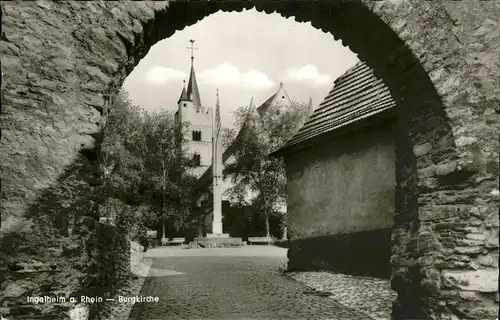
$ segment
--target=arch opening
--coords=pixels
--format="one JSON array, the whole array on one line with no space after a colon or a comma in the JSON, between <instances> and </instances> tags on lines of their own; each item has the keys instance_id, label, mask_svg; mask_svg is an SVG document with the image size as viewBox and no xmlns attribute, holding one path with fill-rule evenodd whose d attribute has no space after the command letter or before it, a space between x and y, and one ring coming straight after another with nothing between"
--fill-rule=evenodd
<instances>
[{"instance_id":1,"label":"arch opening","mask_svg":"<svg viewBox=\"0 0 500 320\"><path fill-rule=\"evenodd\" d=\"M49 221L43 221L45 212L54 210L54 199L61 196L61 189L67 201L56 204L65 212L79 207L80 203L71 203L75 184L67 184L73 178L86 185L80 193L90 194L98 179L94 174L99 152L101 120L126 77L155 43L217 11L237 11L253 8L266 13L276 12L285 17L294 17L298 21L309 21L313 26L340 39L384 81L399 106L396 139L396 182L394 227L392 233L392 287L399 295L393 306L393 318L439 318L442 314L454 317L488 318L496 302L489 301L487 307L474 309L458 297L446 296L449 283L444 280L455 279L453 272L445 271L448 255L453 258L454 253L435 252L449 244L445 234L436 228L453 228L442 223L462 223L460 218L475 210L480 212L484 226L466 225L481 233L486 229L489 237L498 239L498 217L492 218L498 209L498 160L494 160L497 141L491 142L472 127L475 122L487 127L488 122L474 112L469 125L464 119L468 116L463 105L453 111L451 103L477 105L485 110L484 114L498 118L498 112L488 113L495 98L488 97L489 88L473 88L459 98L447 96L446 109L443 100L449 84L436 80L439 69L430 77L432 66L440 63L428 61L440 58L438 50L424 54L422 48L433 47L424 43L446 38L437 32L432 35L424 29L440 28L431 20L444 23L440 31L457 33L455 16L448 21L443 10L457 12L464 30L475 30L462 13L467 11L462 4L453 4L453 9L441 3L409 4L404 2L398 7L385 2L357 1L266 2L256 1L164 2L72 2L56 4L28 2L21 4L2 3L2 70L4 79L2 124L9 124L2 132L8 148L0 155L11 158L1 162L16 169L5 175L2 192L2 208L7 208L8 218L2 217L2 251L28 246L15 233L38 223L44 227L32 233L29 240L43 237L51 224L71 224L66 221L56 221L48 213ZM450 68L467 80L464 85L480 83L479 76L460 73L466 59L458 59L455 64L449 63L451 55L472 57L466 45L440 42L443 48L442 58L448 62L443 68ZM17 134L35 120L34 109L44 113L44 126L57 129L57 133L43 133L60 144L42 142L37 144L31 141L38 133L28 132L26 139ZM500 12L497 4L483 3L474 7L471 14L486 17ZM98 198L94 194L85 204L84 215L96 218ZM13 22L24 7L25 14L35 16L22 27ZM34 44L54 50L48 60ZM59 23L58 29L66 31L51 33L54 27L49 18L52 13ZM477 165L464 161L479 156L489 157ZM499 253L485 246L480 254L490 257ZM462 131L467 131L472 137L455 143L456 135L462 136ZM469 229L457 226L462 242ZM31 74L41 75L52 82L38 82ZM472 291L488 290L498 293L498 288L483 288L473 287ZM35 28L32 21L40 21L44 28ZM452 290L470 290L457 284ZM462 269L471 268L466 264L456 263ZM18 151L30 148L29 156ZM48 41L35 40L33 33ZM498 136L498 128L487 131ZM479 19L485 27L489 19ZM29 53L22 57L20 48ZM470 41L463 35L460 41ZM490 70L480 64L481 70ZM473 138L479 141L469 145ZM486 151L476 151L483 146ZM435 87L439 82L439 94Z\"/></svg>"},{"instance_id":2,"label":"arch opening","mask_svg":"<svg viewBox=\"0 0 500 320\"><path fill-rule=\"evenodd\" d=\"M142 36L138 40L126 42L128 61L124 66L126 75L130 72L153 44L172 35L176 30L180 30L220 10L229 12L255 8L258 12L271 13L277 12L284 17L294 17L297 22L310 22L313 27L332 34L357 54L360 59L373 69L376 76L384 81L398 105L398 120L395 137L396 167L396 185L394 222L392 238L392 266L393 290L398 291L398 297L394 304L393 315L396 319L410 317L422 318L427 317L425 303L421 299L420 283L422 278L418 264L418 257L412 244L417 238L420 227L418 212L419 202L418 169L454 157L454 144L451 131L442 101L423 66L406 45L389 26L370 10L369 6L361 2L352 1L348 2L287 3L271 2L254 3L224 2L197 3L173 2L164 10L156 12L154 18L145 23ZM423 157L417 158L414 153L414 147L425 144L439 146ZM289 250L289 260L301 258L294 256L294 250ZM406 263L398 263L404 259ZM449 152L443 153L444 148Z\"/></svg>"}]
</instances>

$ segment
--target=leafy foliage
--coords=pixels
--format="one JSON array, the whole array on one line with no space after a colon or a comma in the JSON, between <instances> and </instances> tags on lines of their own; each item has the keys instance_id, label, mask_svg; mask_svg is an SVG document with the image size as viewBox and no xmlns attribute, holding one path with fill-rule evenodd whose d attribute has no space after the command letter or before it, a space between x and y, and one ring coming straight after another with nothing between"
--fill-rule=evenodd
<instances>
[{"instance_id":1,"label":"leafy foliage","mask_svg":"<svg viewBox=\"0 0 500 320\"><path fill-rule=\"evenodd\" d=\"M223 150L229 147L230 144L232 143L236 136L236 130L233 128L222 127L222 133L221 137L222 141L222 146Z\"/></svg>"},{"instance_id":2,"label":"leafy foliage","mask_svg":"<svg viewBox=\"0 0 500 320\"><path fill-rule=\"evenodd\" d=\"M192 161L186 158L180 146L185 126L180 126L171 112L165 111L154 113L142 111L137 107L133 105L124 92L120 92L116 99L111 112L108 117L104 131L105 136L102 146L102 155L101 168L104 179L104 188L105 196L108 200L105 211L115 216L116 222L143 224L151 227L157 226L164 220L168 221L170 225L177 229L182 228L186 223L190 212L193 186L195 179L188 171Z\"/></svg>"},{"instance_id":3,"label":"leafy foliage","mask_svg":"<svg viewBox=\"0 0 500 320\"><path fill-rule=\"evenodd\" d=\"M269 226L268 219L271 214L277 211L278 207L286 201L285 187L286 183L285 167L282 159L273 158L268 155L285 144L297 131L303 124L306 119L307 111L307 104L295 102L285 108L271 107L264 115L260 116L254 111L250 111L243 107L238 108L235 113L236 122L241 128L234 142L235 146L233 156L234 160L225 165L224 177L230 177L234 186L227 191L231 201L239 206L246 206L250 205L266 218L266 232L269 236ZM253 193L256 197L250 197Z\"/></svg>"}]
</instances>

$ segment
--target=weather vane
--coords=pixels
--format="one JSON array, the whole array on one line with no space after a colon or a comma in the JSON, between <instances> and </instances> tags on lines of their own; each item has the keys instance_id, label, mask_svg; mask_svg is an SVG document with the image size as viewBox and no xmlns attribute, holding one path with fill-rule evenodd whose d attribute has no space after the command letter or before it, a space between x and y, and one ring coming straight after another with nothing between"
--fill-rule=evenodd
<instances>
[{"instance_id":1,"label":"weather vane","mask_svg":"<svg viewBox=\"0 0 500 320\"><path fill-rule=\"evenodd\" d=\"M197 50L198 50L198 48L194 48L194 44L195 40L191 40L193 39L189 40L191 44L191 46L190 47L186 47L186 48L191 50L191 59L193 62L194 57L193 53L195 53L192 51Z\"/></svg>"}]
</instances>

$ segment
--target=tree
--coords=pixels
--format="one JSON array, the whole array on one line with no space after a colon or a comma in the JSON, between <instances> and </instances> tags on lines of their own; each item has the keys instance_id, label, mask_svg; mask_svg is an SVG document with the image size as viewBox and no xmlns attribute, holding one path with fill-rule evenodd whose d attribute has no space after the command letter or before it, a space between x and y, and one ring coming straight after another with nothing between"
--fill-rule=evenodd
<instances>
[{"instance_id":1,"label":"tree","mask_svg":"<svg viewBox=\"0 0 500 320\"><path fill-rule=\"evenodd\" d=\"M236 130L233 128L223 127L222 130L221 141L222 139L222 149L224 150L229 147L230 144L232 143L236 136Z\"/></svg>"},{"instance_id":2,"label":"tree","mask_svg":"<svg viewBox=\"0 0 500 320\"><path fill-rule=\"evenodd\" d=\"M108 179L116 179L109 185L115 188L109 188L108 196L115 196L132 186L137 177L136 170L133 170L140 160L137 156L137 134L141 126L140 112L138 108L132 104L125 92L121 91L116 97L106 121L104 129L104 139L102 145L101 168L106 182L112 182ZM121 172L118 176L117 172Z\"/></svg>"},{"instance_id":3,"label":"tree","mask_svg":"<svg viewBox=\"0 0 500 320\"><path fill-rule=\"evenodd\" d=\"M123 91L116 98L107 119L104 133L105 137L102 146L101 168L104 179L104 197L110 199L116 199L120 201L107 201L107 212L114 212L119 215L126 215L140 218L137 223L152 226L168 219L174 227L178 228L186 222L189 215L192 187L194 179L187 171L191 163L184 155L181 149L182 135L185 126L179 126L172 113L168 111L163 111L158 113L142 112L138 107L133 105ZM114 217L120 221L131 221L131 217ZM137 216L137 209L147 207L151 210L141 210L141 214ZM128 210L126 205L132 206L136 209ZM116 209L117 202L122 209Z\"/></svg>"},{"instance_id":4,"label":"tree","mask_svg":"<svg viewBox=\"0 0 500 320\"><path fill-rule=\"evenodd\" d=\"M100 166L103 179L102 193L105 199L104 213L118 220L122 219L119 214L126 215L125 204L133 205L143 202L138 193L137 186L140 185L142 166L140 133L142 127L142 123L140 111L138 107L133 105L125 92L121 91L116 97L111 107L104 126L104 138L101 147L101 162ZM120 200L114 202L112 199Z\"/></svg>"},{"instance_id":5,"label":"tree","mask_svg":"<svg viewBox=\"0 0 500 320\"><path fill-rule=\"evenodd\" d=\"M225 177L230 176L234 186L228 190L231 201L244 205L250 205L258 210L265 220L265 232L269 237L269 215L275 212L278 206L286 201L286 195L285 190L286 182L285 167L282 159L273 158L268 155L283 145L292 137L303 124L306 119L307 111L307 104L294 102L286 108L271 107L264 115L260 116L254 111L250 113L246 108L241 107L235 111L236 122L241 128L235 141L236 147L233 155L235 161L227 164L224 171ZM256 196L247 201L250 192Z\"/></svg>"},{"instance_id":6,"label":"tree","mask_svg":"<svg viewBox=\"0 0 500 320\"><path fill-rule=\"evenodd\" d=\"M195 177L190 174L188 169L193 165L192 160L187 158L181 148L182 138L185 130L185 126L178 126L177 122L172 113L164 112L159 113L145 113L144 118L145 141L144 150L147 154L144 164L145 168L143 178L149 188L147 193L151 204L158 210L164 221L169 221L171 227L178 229L186 224L186 220L192 208L192 194L194 186Z\"/></svg>"}]
</instances>

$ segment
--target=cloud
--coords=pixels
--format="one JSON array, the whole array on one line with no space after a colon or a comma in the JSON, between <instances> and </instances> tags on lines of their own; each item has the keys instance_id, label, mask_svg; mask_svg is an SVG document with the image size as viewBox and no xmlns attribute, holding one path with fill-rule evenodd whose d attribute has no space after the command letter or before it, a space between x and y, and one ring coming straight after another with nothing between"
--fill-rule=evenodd
<instances>
[{"instance_id":1,"label":"cloud","mask_svg":"<svg viewBox=\"0 0 500 320\"><path fill-rule=\"evenodd\" d=\"M179 81L187 77L184 72L173 69L160 66L157 65L152 67L146 72L145 76L145 80L149 83L156 85L161 85L171 81Z\"/></svg>"},{"instance_id":2,"label":"cloud","mask_svg":"<svg viewBox=\"0 0 500 320\"><path fill-rule=\"evenodd\" d=\"M247 86L255 88L265 88L269 87L274 86L274 82L269 79L268 76L261 72L256 70L251 70L244 74L244 82Z\"/></svg>"},{"instance_id":3,"label":"cloud","mask_svg":"<svg viewBox=\"0 0 500 320\"><path fill-rule=\"evenodd\" d=\"M222 64L212 69L209 69L204 71L199 74L199 78L203 81L215 85L238 85L241 80L241 75L237 67L227 64Z\"/></svg>"},{"instance_id":4,"label":"cloud","mask_svg":"<svg viewBox=\"0 0 500 320\"><path fill-rule=\"evenodd\" d=\"M274 85L274 82L270 80L266 74L256 70L249 70L248 72L242 73L238 68L226 63L211 69L206 70L199 74L198 78L207 84L216 85L222 85L241 86L256 89L268 88Z\"/></svg>"},{"instance_id":5,"label":"cloud","mask_svg":"<svg viewBox=\"0 0 500 320\"><path fill-rule=\"evenodd\" d=\"M299 68L290 68L286 70L286 76L289 81L296 82L304 82L309 84L313 86L331 85L333 80L331 76L327 74L323 74L319 72L316 66L309 64L303 66Z\"/></svg>"}]
</instances>

